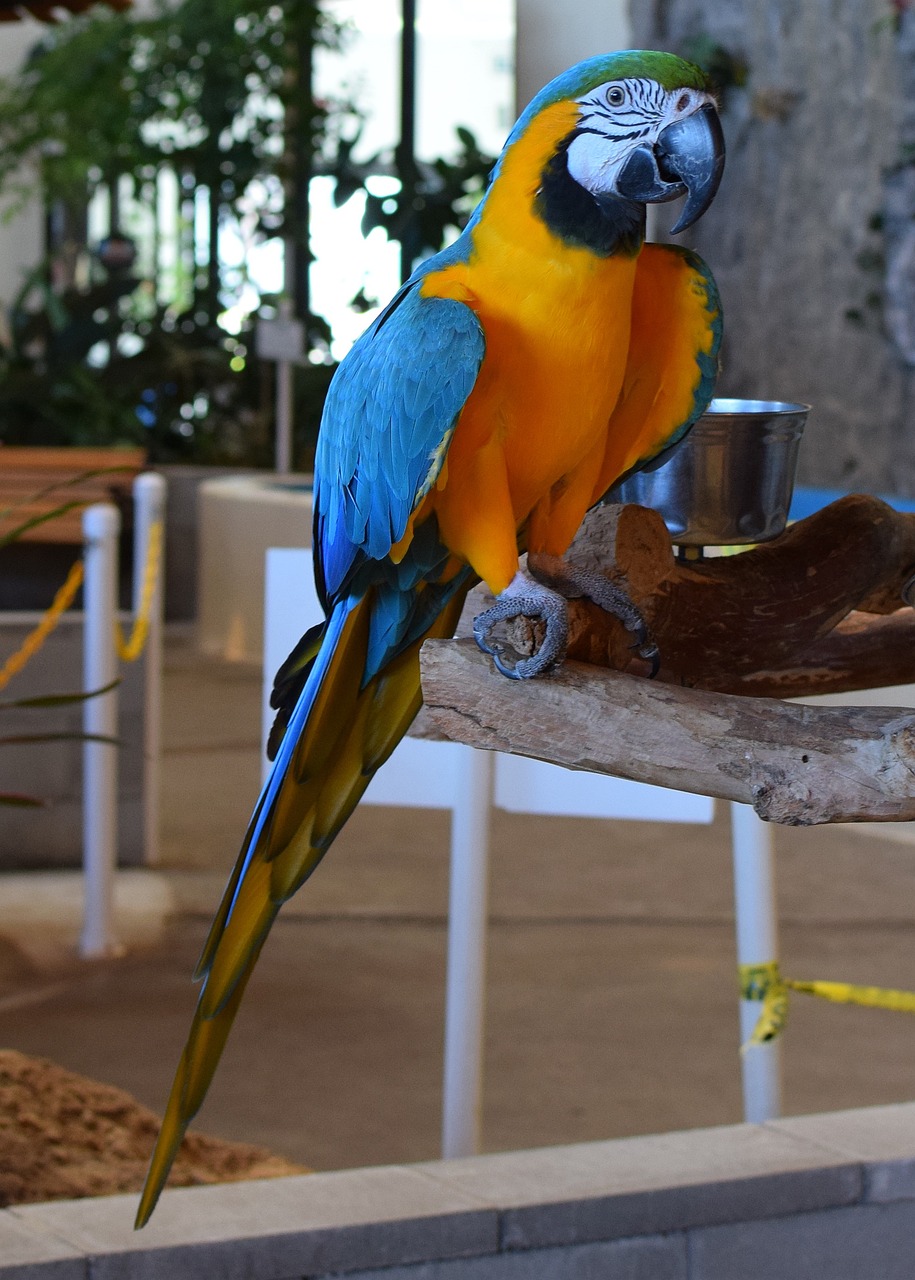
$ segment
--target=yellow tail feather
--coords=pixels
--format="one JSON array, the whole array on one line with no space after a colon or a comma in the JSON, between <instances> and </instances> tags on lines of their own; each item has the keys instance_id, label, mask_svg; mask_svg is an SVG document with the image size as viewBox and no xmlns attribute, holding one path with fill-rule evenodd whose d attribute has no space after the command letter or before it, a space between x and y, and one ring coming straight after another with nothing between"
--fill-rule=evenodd
<instances>
[{"instance_id":1,"label":"yellow tail feather","mask_svg":"<svg viewBox=\"0 0 915 1280\"><path fill-rule=\"evenodd\" d=\"M465 594L459 591L429 630L361 689L371 604L364 600L347 619L288 769L274 798L272 811L252 847L253 819L197 967L205 981L172 1089L138 1209L136 1227L142 1227L152 1214L188 1125L202 1103L217 1066L249 978L281 904L305 882L357 804L373 775L404 735L421 704L418 655L423 639L453 634Z\"/></svg>"},{"instance_id":2,"label":"yellow tail feather","mask_svg":"<svg viewBox=\"0 0 915 1280\"><path fill-rule=\"evenodd\" d=\"M205 1021L198 1010L194 1017L186 1045L181 1057L158 1136L135 1220L135 1229L142 1228L152 1214L182 1141L188 1125L200 1106L215 1071L249 978L254 968L260 950L260 945L250 953L246 972L237 983L230 1000L216 1017Z\"/></svg>"}]
</instances>

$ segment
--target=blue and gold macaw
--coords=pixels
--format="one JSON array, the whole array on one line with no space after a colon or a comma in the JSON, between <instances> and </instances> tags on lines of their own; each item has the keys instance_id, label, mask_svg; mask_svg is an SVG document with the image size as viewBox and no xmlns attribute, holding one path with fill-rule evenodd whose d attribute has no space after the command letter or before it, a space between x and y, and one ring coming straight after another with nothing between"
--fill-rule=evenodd
<instances>
[{"instance_id":1,"label":"blue and gold macaw","mask_svg":"<svg viewBox=\"0 0 915 1280\"><path fill-rule=\"evenodd\" d=\"M507 675L531 676L555 663L562 653L563 607L554 588L568 579L561 560L586 512L619 477L652 459L686 432L711 399L721 330L719 301L711 275L698 256L678 247L644 243L646 204L687 197L675 232L702 215L717 190L725 154L715 105L702 72L668 53L627 51L586 60L550 83L521 115L496 166L491 186L459 241L420 266L341 363L327 397L316 457L314 543L317 580L327 621L304 638L277 676L273 701L279 712L271 745L275 758L197 968L203 983L138 1212L138 1226L149 1218L188 1122L202 1104L253 967L280 907L312 873L379 768L405 733L421 704L418 655L425 638L452 636L466 591L481 578L498 598L475 631ZM546 620L546 640L534 657L510 666L488 636L496 620L521 613ZM520 545L535 576L518 574ZM634 627L632 610L610 599Z\"/></svg>"}]
</instances>

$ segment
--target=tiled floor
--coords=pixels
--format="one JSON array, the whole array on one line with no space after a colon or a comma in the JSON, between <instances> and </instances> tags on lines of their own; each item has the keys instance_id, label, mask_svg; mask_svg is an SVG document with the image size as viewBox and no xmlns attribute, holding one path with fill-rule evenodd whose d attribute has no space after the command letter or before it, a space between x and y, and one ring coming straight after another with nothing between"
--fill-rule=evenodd
<instances>
[{"instance_id":1,"label":"tiled floor","mask_svg":"<svg viewBox=\"0 0 915 1280\"><path fill-rule=\"evenodd\" d=\"M729 840L723 805L711 828L494 816L484 1130L487 1151L731 1122L740 1118ZM439 1142L448 826L444 813L367 808L357 812L318 873L284 911L262 958L199 1125L214 1133L263 1142L317 1169L435 1157ZM38 974L0 938L2 989L25 998L0 1001L0 1042L129 1088L149 1105L162 1106L193 1006L190 972L258 788L259 673L202 659L180 634L168 646L162 861L181 908L160 945L113 961ZM790 974L915 988L915 846L873 833L836 828L777 831L784 970ZM797 996L784 1042L787 1111L795 1113L915 1098L915 1018L836 1006Z\"/></svg>"}]
</instances>

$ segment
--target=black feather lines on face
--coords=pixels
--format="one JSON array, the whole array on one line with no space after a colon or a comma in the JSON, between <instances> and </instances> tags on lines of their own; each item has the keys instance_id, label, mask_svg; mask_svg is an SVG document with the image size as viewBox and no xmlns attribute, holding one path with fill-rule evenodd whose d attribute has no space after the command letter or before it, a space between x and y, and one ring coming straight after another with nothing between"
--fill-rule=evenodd
<instances>
[{"instance_id":1,"label":"black feather lines on face","mask_svg":"<svg viewBox=\"0 0 915 1280\"><path fill-rule=\"evenodd\" d=\"M575 138L585 133L598 132L587 128L577 128L562 141L543 171L534 206L535 213L553 232L567 243L588 249L601 258L619 254L633 256L642 247L645 231L645 205L611 196L604 197L600 202L571 176L568 170L568 150Z\"/></svg>"}]
</instances>

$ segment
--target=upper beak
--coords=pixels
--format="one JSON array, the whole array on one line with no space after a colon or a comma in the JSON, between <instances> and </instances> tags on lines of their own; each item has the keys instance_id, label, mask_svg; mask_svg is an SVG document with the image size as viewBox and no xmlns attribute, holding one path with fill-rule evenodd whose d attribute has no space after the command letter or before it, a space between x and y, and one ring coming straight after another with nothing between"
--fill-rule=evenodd
<instances>
[{"instance_id":1,"label":"upper beak","mask_svg":"<svg viewBox=\"0 0 915 1280\"><path fill-rule=\"evenodd\" d=\"M710 103L664 128L652 149L644 145L634 150L619 173L616 191L625 198L644 203L666 202L686 194L687 200L679 218L670 231L677 234L692 225L708 208L718 188L725 163L724 139L717 111Z\"/></svg>"}]
</instances>

